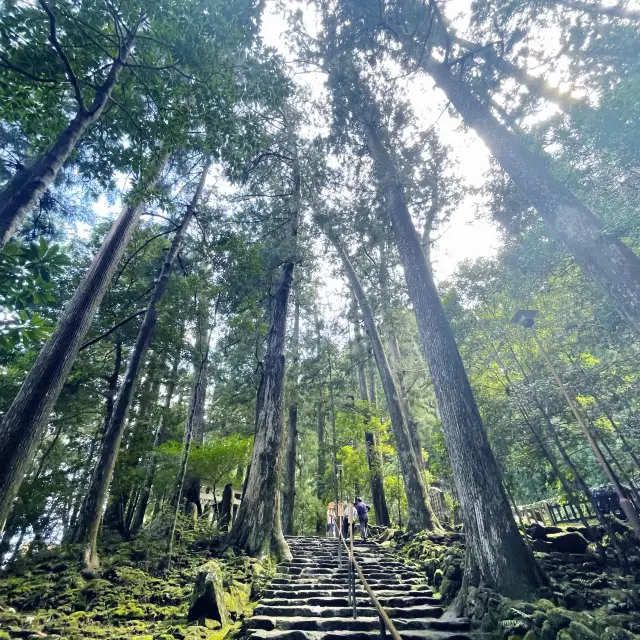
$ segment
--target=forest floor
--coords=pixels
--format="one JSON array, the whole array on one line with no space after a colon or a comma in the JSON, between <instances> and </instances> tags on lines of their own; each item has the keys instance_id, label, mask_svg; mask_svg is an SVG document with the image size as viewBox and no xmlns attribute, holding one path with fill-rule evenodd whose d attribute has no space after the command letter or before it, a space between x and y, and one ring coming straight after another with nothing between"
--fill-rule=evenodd
<instances>
[{"instance_id":1,"label":"forest floor","mask_svg":"<svg viewBox=\"0 0 640 640\"><path fill-rule=\"evenodd\" d=\"M539 599L533 602L521 602L504 598L489 589L470 587L463 608L463 613L471 619L476 634L481 637L533 640L625 640L640 639L640 550L631 539L626 539L627 553L632 575L620 575L612 551L607 548L607 564L602 566L592 544L585 553L535 552L538 563L549 579L549 587L539 591ZM460 533L439 534L423 532L412 538L395 542L400 553L414 566L425 571L431 584L438 590L445 603L453 601L461 586L464 566L464 535Z\"/></svg>"},{"instance_id":2,"label":"forest floor","mask_svg":"<svg viewBox=\"0 0 640 640\"><path fill-rule=\"evenodd\" d=\"M79 550L67 548L40 549L19 558L0 578L0 640L28 639L75 640L86 638L122 640L221 640L240 627L242 620L250 615L275 568L229 550L219 555L210 550L210 536L186 530L176 550L170 571L162 570L165 543L143 536L126 543L114 535L100 549L101 569L95 573L81 571ZM551 583L535 602L520 602L503 598L487 588L469 589L462 612L472 619L476 636L512 640L640 640L640 549L629 547L628 554L633 575L621 576L613 562L603 568L591 547L584 553L535 553L538 560ZM423 532L414 537L398 536L383 544L395 549L409 564L424 571L431 585L439 592L445 604L454 600L462 582L464 562L464 535L458 532L439 534ZM187 617L198 570L214 558L223 594L227 623L223 626L214 619L202 618L189 622Z\"/></svg>"},{"instance_id":3,"label":"forest floor","mask_svg":"<svg viewBox=\"0 0 640 640\"><path fill-rule=\"evenodd\" d=\"M228 623L223 627L214 619L204 619L188 622L187 616L198 568L211 560L213 556L207 540L183 539L174 554L170 571L160 569L166 543L160 544L143 536L129 543L114 538L100 549L101 568L96 573L81 571L78 550L65 548L42 549L30 557L26 554L0 575L0 640L26 639L77 640L84 638L107 638L115 640L221 640L240 625L241 620L251 613L270 572L270 567L245 556L236 556L232 550L225 551L217 560L223 588Z\"/></svg>"}]
</instances>

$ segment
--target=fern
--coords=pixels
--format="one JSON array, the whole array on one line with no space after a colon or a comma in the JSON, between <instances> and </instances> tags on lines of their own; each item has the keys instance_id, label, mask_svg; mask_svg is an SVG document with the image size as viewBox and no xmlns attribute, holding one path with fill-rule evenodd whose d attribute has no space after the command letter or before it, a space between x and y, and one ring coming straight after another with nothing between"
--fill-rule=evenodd
<instances>
[{"instance_id":1,"label":"fern","mask_svg":"<svg viewBox=\"0 0 640 640\"><path fill-rule=\"evenodd\" d=\"M506 628L510 628L516 626L522 620L516 619L512 619L510 620L504 620L500 621L499 625Z\"/></svg>"}]
</instances>

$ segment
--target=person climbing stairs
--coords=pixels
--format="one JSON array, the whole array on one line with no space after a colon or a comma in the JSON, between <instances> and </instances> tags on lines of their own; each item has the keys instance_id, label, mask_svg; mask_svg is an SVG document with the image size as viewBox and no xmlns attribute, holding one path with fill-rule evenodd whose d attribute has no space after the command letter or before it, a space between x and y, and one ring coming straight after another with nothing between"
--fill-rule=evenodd
<instances>
[{"instance_id":1,"label":"person climbing stairs","mask_svg":"<svg viewBox=\"0 0 640 640\"><path fill-rule=\"evenodd\" d=\"M338 566L338 540L330 538L306 537L287 538L294 558L278 566L278 573L256 608L252 617L245 621L244 629L251 640L370 640L380 635L380 622L377 610L356 575L356 598L357 618L353 618L353 611L349 598L348 575L348 556L343 547L342 568ZM442 619L444 611L438 598L434 597L423 575L405 566L389 551L372 542L358 542L354 545L354 555L369 585L393 622L403 640L465 640L470 627L468 619Z\"/></svg>"}]
</instances>

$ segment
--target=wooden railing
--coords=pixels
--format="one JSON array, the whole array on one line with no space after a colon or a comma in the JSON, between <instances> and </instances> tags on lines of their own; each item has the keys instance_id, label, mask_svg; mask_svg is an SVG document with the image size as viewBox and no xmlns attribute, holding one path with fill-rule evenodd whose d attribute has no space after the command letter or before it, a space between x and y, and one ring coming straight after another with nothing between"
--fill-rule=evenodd
<instances>
[{"instance_id":1,"label":"wooden railing","mask_svg":"<svg viewBox=\"0 0 640 640\"><path fill-rule=\"evenodd\" d=\"M387 629L394 640L402 640L402 639L395 626L368 583L359 564L355 558L353 551L353 528L349 522L350 540L350 546L347 545L342 535L342 525L338 532L338 540L343 544L348 556L350 569L349 576L349 591L351 602L353 609L353 617L357 618L355 579L356 572L365 590L374 606L378 611L380 626L380 634L382 638L386 638L386 631Z\"/></svg>"}]
</instances>

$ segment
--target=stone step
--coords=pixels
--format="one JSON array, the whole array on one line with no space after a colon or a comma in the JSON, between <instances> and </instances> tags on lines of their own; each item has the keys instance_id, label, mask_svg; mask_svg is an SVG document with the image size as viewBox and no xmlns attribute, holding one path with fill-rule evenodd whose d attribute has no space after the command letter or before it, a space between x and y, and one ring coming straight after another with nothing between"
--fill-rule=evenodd
<instances>
[{"instance_id":1,"label":"stone step","mask_svg":"<svg viewBox=\"0 0 640 640\"><path fill-rule=\"evenodd\" d=\"M286 585L292 585L296 588L306 585L312 588L329 588L325 585L337 585L346 586L348 582L347 576L323 576L302 574L300 575L282 576L273 578L271 584L278 587ZM400 588L409 590L413 588L425 585L425 581L420 579L415 578L402 580L400 579L395 580L392 577L385 579L366 578L368 583L373 589L375 587L379 589L388 588L395 589ZM359 587L361 583L357 576L356 583Z\"/></svg>"},{"instance_id":2,"label":"stone step","mask_svg":"<svg viewBox=\"0 0 640 640\"><path fill-rule=\"evenodd\" d=\"M264 598L290 598L294 597L299 598L338 597L348 597L348 589L346 588L324 589L292 590L280 589L269 589L264 592ZM387 591L373 590L379 598L426 596L433 596L432 590L428 587L423 590L409 590L405 589L399 590L385 590ZM358 587L355 594L359 597L368 597L363 588Z\"/></svg>"},{"instance_id":3,"label":"stone step","mask_svg":"<svg viewBox=\"0 0 640 640\"><path fill-rule=\"evenodd\" d=\"M260 602L260 604L273 607L289 606L294 607L306 606L337 607L348 607L349 603L346 592L343 596L316 596L304 597L297 593L290 593L290 597L278 598L270 598L265 596ZM440 600L429 596L404 594L397 596L385 597L379 594L375 594L383 607L401 607L425 605L440 605ZM357 606L363 606L370 607L371 603L370 599L367 595L361 596L357 595Z\"/></svg>"},{"instance_id":4,"label":"stone step","mask_svg":"<svg viewBox=\"0 0 640 640\"><path fill-rule=\"evenodd\" d=\"M313 606L308 605L296 606L285 605L273 606L266 604L258 604L254 611L255 616L264 616L273 618L290 617L324 618L329 617L348 617L353 610L348 606L341 607L337 606L333 607ZM442 606L425 605L413 606L393 607L385 608L391 620L400 619L429 618L436 618L442 616L443 610ZM364 617L377 617L377 611L369 600L368 606L359 607L358 614Z\"/></svg>"},{"instance_id":5,"label":"stone step","mask_svg":"<svg viewBox=\"0 0 640 640\"><path fill-rule=\"evenodd\" d=\"M255 616L246 622L245 628L250 630L273 631L303 630L310 631L376 631L379 635L379 617L359 617L355 620L351 617L317 618L298 617L282 618L275 618ZM452 619L448 620L430 619L416 619L412 620L394 620L394 624L404 639L408 633L424 631L433 631L455 633L467 631L470 627L468 619Z\"/></svg>"},{"instance_id":6,"label":"stone step","mask_svg":"<svg viewBox=\"0 0 640 640\"><path fill-rule=\"evenodd\" d=\"M381 633L377 630L361 631L307 631L297 630L281 631L277 630L271 631L257 631L251 634L250 638L254 640L377 640ZM405 631L402 636L408 640L471 640L471 636L461 633L455 633L432 630L417 630L415 631Z\"/></svg>"}]
</instances>

